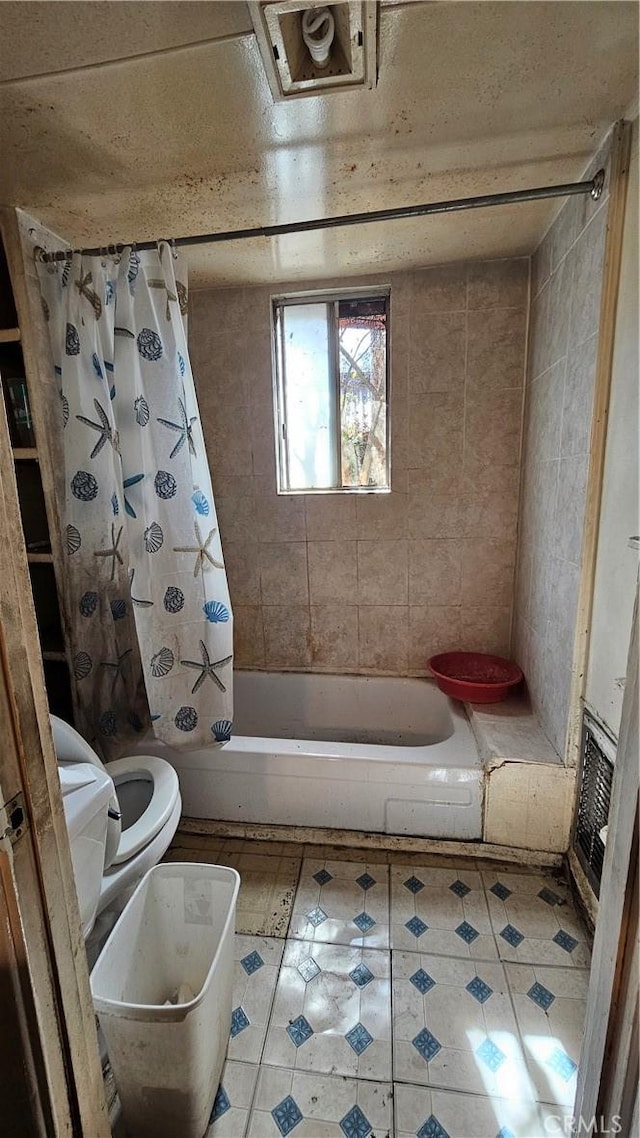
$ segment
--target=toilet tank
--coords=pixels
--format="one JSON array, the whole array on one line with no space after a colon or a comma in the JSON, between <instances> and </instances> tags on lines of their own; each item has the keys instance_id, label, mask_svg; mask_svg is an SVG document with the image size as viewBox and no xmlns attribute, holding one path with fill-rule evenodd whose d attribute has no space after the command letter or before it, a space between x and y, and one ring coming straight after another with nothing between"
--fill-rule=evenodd
<instances>
[{"instance_id":1,"label":"toilet tank","mask_svg":"<svg viewBox=\"0 0 640 1138\"><path fill-rule=\"evenodd\" d=\"M103 770L89 763L58 763L65 815L70 844L71 856L79 904L82 930L85 940L93 926L100 894L104 865L109 803L114 791L112 779Z\"/></svg>"}]
</instances>

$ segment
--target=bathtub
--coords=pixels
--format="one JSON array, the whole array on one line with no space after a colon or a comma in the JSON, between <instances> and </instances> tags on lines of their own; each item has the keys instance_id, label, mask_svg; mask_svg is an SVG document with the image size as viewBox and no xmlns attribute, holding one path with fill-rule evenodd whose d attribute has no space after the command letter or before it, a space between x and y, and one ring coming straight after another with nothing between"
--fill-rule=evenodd
<instances>
[{"instance_id":1,"label":"bathtub","mask_svg":"<svg viewBox=\"0 0 640 1138\"><path fill-rule=\"evenodd\" d=\"M482 766L463 707L442 694L432 681L421 679L241 671L234 674L234 736L225 745L178 752L159 744L146 743L144 749L168 758L178 772L185 816L215 820L320 827L465 840L482 838Z\"/></svg>"}]
</instances>

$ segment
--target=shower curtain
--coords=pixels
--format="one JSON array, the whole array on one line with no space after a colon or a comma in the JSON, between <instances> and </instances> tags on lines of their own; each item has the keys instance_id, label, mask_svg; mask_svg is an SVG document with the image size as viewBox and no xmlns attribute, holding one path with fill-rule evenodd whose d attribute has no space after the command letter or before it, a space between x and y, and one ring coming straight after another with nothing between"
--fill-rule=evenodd
<instances>
[{"instance_id":1,"label":"shower curtain","mask_svg":"<svg viewBox=\"0 0 640 1138\"><path fill-rule=\"evenodd\" d=\"M186 341L187 292L179 259L165 242L154 251L138 253L131 248L116 256L74 258L40 266L43 307L48 322L59 403L59 421L49 428L62 433L65 498L58 503L66 554L64 582L65 622L71 649L79 729L109 757L122 753L128 739L150 727L158 738L175 746L226 742L232 729L232 615L209 472Z\"/></svg>"}]
</instances>

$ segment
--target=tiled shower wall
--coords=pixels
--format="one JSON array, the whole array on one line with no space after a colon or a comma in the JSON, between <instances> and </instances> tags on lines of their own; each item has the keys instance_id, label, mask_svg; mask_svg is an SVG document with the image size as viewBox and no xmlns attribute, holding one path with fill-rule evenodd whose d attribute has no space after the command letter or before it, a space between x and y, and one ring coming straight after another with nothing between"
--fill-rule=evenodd
<instances>
[{"instance_id":1,"label":"tiled shower wall","mask_svg":"<svg viewBox=\"0 0 640 1138\"><path fill-rule=\"evenodd\" d=\"M568 199L532 260L532 296L523 457L523 475L514 620L514 655L524 669L535 713L558 753L564 756L568 715L585 505L607 215L608 192L597 202L580 196ZM606 162L608 146L594 162L586 177Z\"/></svg>"},{"instance_id":2,"label":"tiled shower wall","mask_svg":"<svg viewBox=\"0 0 640 1138\"><path fill-rule=\"evenodd\" d=\"M514 575L529 274L528 258L458 265L349 281L347 285L391 284L391 494L276 495L270 331L270 295L314 288L313 284L191 292L190 346L214 487L234 612L237 667L403 674L425 674L427 657L434 652L461 647L500 652L509 650ZM325 282L314 287L341 287L345 282Z\"/></svg>"}]
</instances>

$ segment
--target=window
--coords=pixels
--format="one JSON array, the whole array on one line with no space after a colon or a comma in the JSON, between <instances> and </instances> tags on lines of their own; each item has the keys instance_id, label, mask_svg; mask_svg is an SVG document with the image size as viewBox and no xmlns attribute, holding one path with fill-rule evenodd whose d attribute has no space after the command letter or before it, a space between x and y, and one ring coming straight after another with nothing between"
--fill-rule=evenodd
<instances>
[{"instance_id":1,"label":"window","mask_svg":"<svg viewBox=\"0 0 640 1138\"><path fill-rule=\"evenodd\" d=\"M273 308L275 339L275 380L279 492L288 492L388 490L389 484L388 415L388 360L389 290L380 289L366 292L299 296L274 300Z\"/></svg>"}]
</instances>

